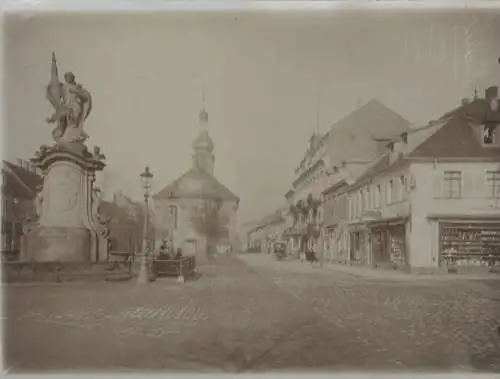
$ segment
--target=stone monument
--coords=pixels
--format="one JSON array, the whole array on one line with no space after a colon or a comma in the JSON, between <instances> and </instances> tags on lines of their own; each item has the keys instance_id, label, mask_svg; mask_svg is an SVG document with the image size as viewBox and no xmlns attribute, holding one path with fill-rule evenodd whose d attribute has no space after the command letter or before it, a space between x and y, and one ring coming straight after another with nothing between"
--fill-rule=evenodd
<instances>
[{"instance_id":1,"label":"stone monument","mask_svg":"<svg viewBox=\"0 0 500 379\"><path fill-rule=\"evenodd\" d=\"M91 153L85 145L88 135L84 132L83 126L92 109L92 98L90 92L77 82L73 73L67 72L64 76L64 82L59 81L56 57L52 54L51 79L46 91L46 97L54 108L54 113L45 121L55 125L52 135L56 143L52 146L42 145L31 160L33 164L41 169L44 180L43 185L37 196L35 205L36 215L33 220L26 225L22 256L23 260L41 262L97 262L106 260L108 255L108 234L107 221L100 216L99 209L101 198L100 190L95 187L95 173L105 168L105 156L100 152L100 148L95 146Z\"/></svg>"}]
</instances>

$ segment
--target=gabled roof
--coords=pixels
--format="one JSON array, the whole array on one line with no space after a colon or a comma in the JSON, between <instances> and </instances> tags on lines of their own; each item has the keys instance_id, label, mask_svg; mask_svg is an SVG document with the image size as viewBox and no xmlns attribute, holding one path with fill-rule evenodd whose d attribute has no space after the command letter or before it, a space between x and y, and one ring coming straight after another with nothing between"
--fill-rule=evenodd
<instances>
[{"instance_id":1,"label":"gabled roof","mask_svg":"<svg viewBox=\"0 0 500 379\"><path fill-rule=\"evenodd\" d=\"M400 115L386 106L376 99L373 99L333 125L331 129L325 137L326 139L330 135L345 131L369 133L374 137L381 138L387 137L396 134L411 130L411 123Z\"/></svg>"},{"instance_id":2,"label":"gabled roof","mask_svg":"<svg viewBox=\"0 0 500 379\"><path fill-rule=\"evenodd\" d=\"M462 105L445 114L436 121L430 123L426 126L409 131L404 138L401 134L392 141L394 152L388 149L373 160L359 177L355 185L357 186L379 172L402 163L405 157L410 158L437 158L462 159L500 158L500 147L486 147L481 144L478 130L473 130L486 122L500 124L500 111L491 112L489 103L484 99L475 99L474 101Z\"/></svg>"},{"instance_id":3,"label":"gabled roof","mask_svg":"<svg viewBox=\"0 0 500 379\"><path fill-rule=\"evenodd\" d=\"M489 158L500 157L500 147L484 147L478 139L476 134L473 129L478 126L462 118L451 118L445 123L443 127L417 147L408 157L412 158Z\"/></svg>"},{"instance_id":4,"label":"gabled roof","mask_svg":"<svg viewBox=\"0 0 500 379\"><path fill-rule=\"evenodd\" d=\"M374 139L387 138L407 132L411 132L412 128L411 123L395 112L391 110L377 100L372 100L346 117L335 124L325 138L327 138L328 147L327 158L330 164L340 163L341 161L370 159L374 156L380 148Z\"/></svg>"},{"instance_id":5,"label":"gabled roof","mask_svg":"<svg viewBox=\"0 0 500 379\"><path fill-rule=\"evenodd\" d=\"M5 195L14 196L27 199L33 198L38 191L39 186L43 185L43 178L39 175L24 168L4 160L3 162L2 175L3 173L2 193Z\"/></svg>"},{"instance_id":6,"label":"gabled roof","mask_svg":"<svg viewBox=\"0 0 500 379\"><path fill-rule=\"evenodd\" d=\"M394 167L402 163L405 156L410 156L413 151L430 138L446 124L447 120L444 120L440 122L434 122L419 128L414 128L406 134L406 142L404 141L402 136L395 137L392 141L394 149L394 152L389 149L386 150L373 159L370 163L366 165L362 173L357 177L355 185L358 185L369 179L374 175L390 167Z\"/></svg>"},{"instance_id":7,"label":"gabled roof","mask_svg":"<svg viewBox=\"0 0 500 379\"><path fill-rule=\"evenodd\" d=\"M173 182L157 193L152 198L159 199L189 198L194 199L218 199L228 201L239 201L239 198L223 185L214 177L202 169L195 166L186 172Z\"/></svg>"},{"instance_id":8,"label":"gabled roof","mask_svg":"<svg viewBox=\"0 0 500 379\"><path fill-rule=\"evenodd\" d=\"M410 133L413 129L411 123L395 112L384 105L380 101L373 99L334 124L328 133L324 135L318 143L319 148L325 145L325 153L309 167L304 167L299 176L293 183L294 187L298 185L304 177L323 163L329 169L334 166L338 166L344 161L369 161L380 152L380 144L377 140L388 140L403 133ZM301 164L307 162L307 154Z\"/></svg>"},{"instance_id":9,"label":"gabled roof","mask_svg":"<svg viewBox=\"0 0 500 379\"><path fill-rule=\"evenodd\" d=\"M373 164L369 167L357 178L357 182L365 179L382 170L390 165L390 155L387 153L375 160Z\"/></svg>"}]
</instances>

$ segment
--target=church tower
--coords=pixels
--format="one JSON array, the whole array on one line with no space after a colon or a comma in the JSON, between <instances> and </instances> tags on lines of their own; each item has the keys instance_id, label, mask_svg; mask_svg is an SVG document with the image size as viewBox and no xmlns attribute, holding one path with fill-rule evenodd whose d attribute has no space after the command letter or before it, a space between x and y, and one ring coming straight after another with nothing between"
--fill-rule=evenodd
<instances>
[{"instance_id":1,"label":"church tower","mask_svg":"<svg viewBox=\"0 0 500 379\"><path fill-rule=\"evenodd\" d=\"M214 148L214 144L208 133L208 114L204 106L203 107L199 114L200 130L198 135L193 142L192 146L194 151L193 158L193 163L194 167L198 168L203 170L211 175L215 174L214 173L214 169L215 157L213 153Z\"/></svg>"}]
</instances>

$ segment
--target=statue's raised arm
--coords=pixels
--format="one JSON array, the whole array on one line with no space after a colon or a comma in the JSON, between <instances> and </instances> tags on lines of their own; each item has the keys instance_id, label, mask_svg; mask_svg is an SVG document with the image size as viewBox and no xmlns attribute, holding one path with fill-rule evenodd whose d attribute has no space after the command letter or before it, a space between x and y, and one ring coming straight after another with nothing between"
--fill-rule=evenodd
<instances>
[{"instance_id":1,"label":"statue's raised arm","mask_svg":"<svg viewBox=\"0 0 500 379\"><path fill-rule=\"evenodd\" d=\"M77 84L77 86L73 91L74 94L78 97L82 104L82 107L81 122L85 121L90 114L92 110L92 98L91 93L84 88L81 84Z\"/></svg>"}]
</instances>

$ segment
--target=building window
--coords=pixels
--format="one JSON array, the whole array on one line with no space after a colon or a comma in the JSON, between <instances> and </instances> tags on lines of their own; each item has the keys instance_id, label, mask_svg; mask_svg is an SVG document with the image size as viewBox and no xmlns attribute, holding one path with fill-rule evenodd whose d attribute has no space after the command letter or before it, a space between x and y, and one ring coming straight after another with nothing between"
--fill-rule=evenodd
<instances>
[{"instance_id":1,"label":"building window","mask_svg":"<svg viewBox=\"0 0 500 379\"><path fill-rule=\"evenodd\" d=\"M394 182L392 179L391 179L387 184L387 204L391 204L393 201Z\"/></svg>"},{"instance_id":2,"label":"building window","mask_svg":"<svg viewBox=\"0 0 500 379\"><path fill-rule=\"evenodd\" d=\"M499 198L500 196L500 171L492 171L488 170L486 173L486 178L487 184L489 191L488 197Z\"/></svg>"},{"instance_id":3,"label":"building window","mask_svg":"<svg viewBox=\"0 0 500 379\"><path fill-rule=\"evenodd\" d=\"M405 199L406 187L406 180L405 176L400 176L398 186L399 184L399 193L398 200L402 201L403 200Z\"/></svg>"},{"instance_id":4,"label":"building window","mask_svg":"<svg viewBox=\"0 0 500 379\"><path fill-rule=\"evenodd\" d=\"M351 198L352 207L351 220L355 219L357 216L358 211L357 208L358 208L357 203L357 198L354 194Z\"/></svg>"},{"instance_id":5,"label":"building window","mask_svg":"<svg viewBox=\"0 0 500 379\"><path fill-rule=\"evenodd\" d=\"M357 204L358 217L363 211L363 197L361 189L358 193Z\"/></svg>"},{"instance_id":6,"label":"building window","mask_svg":"<svg viewBox=\"0 0 500 379\"><path fill-rule=\"evenodd\" d=\"M443 197L448 198L461 198L462 182L462 173L459 171L445 171L444 174L442 191Z\"/></svg>"},{"instance_id":7,"label":"building window","mask_svg":"<svg viewBox=\"0 0 500 379\"><path fill-rule=\"evenodd\" d=\"M368 186L365 190L365 209L371 209L371 196L370 189Z\"/></svg>"},{"instance_id":8,"label":"building window","mask_svg":"<svg viewBox=\"0 0 500 379\"><path fill-rule=\"evenodd\" d=\"M178 223L177 206L173 205L174 206L169 206L169 217L172 229L177 229Z\"/></svg>"},{"instance_id":9,"label":"building window","mask_svg":"<svg viewBox=\"0 0 500 379\"><path fill-rule=\"evenodd\" d=\"M494 145L496 141L496 128L491 126L483 126L482 132L483 144L486 145Z\"/></svg>"},{"instance_id":10,"label":"building window","mask_svg":"<svg viewBox=\"0 0 500 379\"><path fill-rule=\"evenodd\" d=\"M381 185L379 184L375 187L374 202L374 207L376 208L380 208L381 204Z\"/></svg>"},{"instance_id":11,"label":"building window","mask_svg":"<svg viewBox=\"0 0 500 379\"><path fill-rule=\"evenodd\" d=\"M348 216L349 220L352 220L353 218L353 213L354 215L353 208L353 203L352 198L350 195L348 198Z\"/></svg>"}]
</instances>

